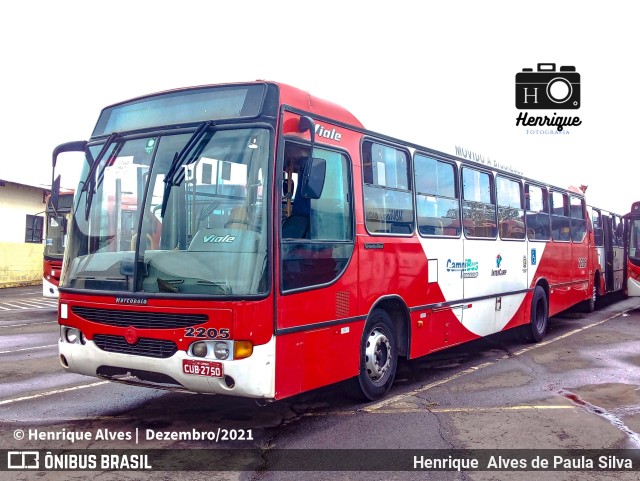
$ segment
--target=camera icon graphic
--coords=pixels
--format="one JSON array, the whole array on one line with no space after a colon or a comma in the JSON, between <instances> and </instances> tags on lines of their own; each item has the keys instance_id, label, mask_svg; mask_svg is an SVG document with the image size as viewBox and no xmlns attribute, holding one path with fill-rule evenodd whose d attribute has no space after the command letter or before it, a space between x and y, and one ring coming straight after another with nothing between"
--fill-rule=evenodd
<instances>
[{"instance_id":1,"label":"camera icon graphic","mask_svg":"<svg viewBox=\"0 0 640 481\"><path fill-rule=\"evenodd\" d=\"M555 63L539 63L535 72L530 68L523 68L522 72L517 73L515 81L516 93L516 108L521 109L578 109L580 105L580 75L574 66L561 66L557 72Z\"/></svg>"}]
</instances>

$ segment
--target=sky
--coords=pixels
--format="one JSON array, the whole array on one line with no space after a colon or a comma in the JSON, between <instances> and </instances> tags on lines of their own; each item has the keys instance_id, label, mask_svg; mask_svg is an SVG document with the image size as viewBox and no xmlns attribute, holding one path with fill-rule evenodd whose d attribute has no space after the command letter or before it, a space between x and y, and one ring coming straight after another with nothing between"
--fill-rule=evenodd
<instances>
[{"instance_id":1,"label":"sky","mask_svg":"<svg viewBox=\"0 0 640 481\"><path fill-rule=\"evenodd\" d=\"M89 138L102 107L145 94L187 86L266 79L287 83L346 107L368 129L455 155L458 147L519 171L528 177L562 187L587 185L587 203L621 214L628 212L632 202L640 198L634 171L640 166L636 147L640 107L638 93L640 32L633 1L600 2L540 0L533 2L497 1L358 1L317 0L312 2L250 0L218 1L114 0L106 2L34 0L4 3L0 31L2 75L0 94L0 118L5 156L0 165L0 179L38 185L51 183L51 152L58 143ZM519 110L515 103L515 75L524 68L536 70L539 63L574 66L579 76L579 109ZM560 135L555 127L516 126L517 116L525 111L529 116L578 117L581 125L565 127Z\"/></svg>"}]
</instances>

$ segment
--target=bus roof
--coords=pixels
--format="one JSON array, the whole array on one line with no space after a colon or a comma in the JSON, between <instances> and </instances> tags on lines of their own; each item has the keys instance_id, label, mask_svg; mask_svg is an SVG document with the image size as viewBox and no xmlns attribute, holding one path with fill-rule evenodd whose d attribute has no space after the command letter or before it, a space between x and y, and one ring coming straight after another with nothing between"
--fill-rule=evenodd
<instances>
[{"instance_id":1,"label":"bus roof","mask_svg":"<svg viewBox=\"0 0 640 481\"><path fill-rule=\"evenodd\" d=\"M335 119L340 119L340 121L358 128L364 129L364 127L356 117L343 107L332 102L316 97L305 91L283 83L273 82L266 82L274 84L280 89L280 95L281 103L290 105L313 113L325 117Z\"/></svg>"},{"instance_id":2,"label":"bus roof","mask_svg":"<svg viewBox=\"0 0 640 481\"><path fill-rule=\"evenodd\" d=\"M312 95L306 91L281 82L260 79L254 81L211 84L183 87L161 91L137 97L107 106L102 110L160 95L178 92L217 87L251 85L266 85L278 88L280 104L288 106L295 110L304 111L332 120L336 125L353 128L367 135L372 135L388 141L399 143L407 147L411 147L425 153L452 160L458 160L464 164L477 166L513 177L547 186L554 189L570 193L585 199L584 191L574 187L562 188L541 180L533 179L521 174L510 172L499 167L479 164L468 159L436 150L413 142L408 142L401 139L376 132L367 130L351 112L339 105Z\"/></svg>"},{"instance_id":3,"label":"bus roof","mask_svg":"<svg viewBox=\"0 0 640 481\"><path fill-rule=\"evenodd\" d=\"M104 108L103 111L117 106L142 100L165 94L181 92L186 92L192 90L226 86L257 85L261 84L274 86L278 89L280 98L280 104L288 105L298 109L307 111L326 118L338 119L343 123L362 129L365 129L360 122L353 114L343 107L339 105L312 95L306 91L281 82L262 80L257 80L246 82L238 82L215 84L193 86L166 90L144 95L115 103Z\"/></svg>"}]
</instances>

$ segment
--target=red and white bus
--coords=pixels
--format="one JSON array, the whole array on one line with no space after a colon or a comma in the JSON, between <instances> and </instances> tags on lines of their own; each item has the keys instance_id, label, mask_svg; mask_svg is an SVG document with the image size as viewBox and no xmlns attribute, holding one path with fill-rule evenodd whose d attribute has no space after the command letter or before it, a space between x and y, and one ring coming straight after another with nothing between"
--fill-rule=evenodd
<instances>
[{"instance_id":1,"label":"red and white bus","mask_svg":"<svg viewBox=\"0 0 640 481\"><path fill-rule=\"evenodd\" d=\"M587 206L594 232L594 241L597 251L598 258L592 262L594 279L594 307L600 297L604 295L616 292L621 292L624 288L624 266L625 262L624 247L624 228L623 217L597 207Z\"/></svg>"},{"instance_id":2,"label":"red and white bus","mask_svg":"<svg viewBox=\"0 0 640 481\"><path fill-rule=\"evenodd\" d=\"M71 210L73 202L73 192L61 192L58 200L57 207L54 209L51 203L51 196L47 196L45 242L43 260L43 296L50 298L58 298L58 287L62 266L63 257L66 240L67 216Z\"/></svg>"},{"instance_id":3,"label":"red and white bus","mask_svg":"<svg viewBox=\"0 0 640 481\"><path fill-rule=\"evenodd\" d=\"M104 108L89 141L64 144L53 153L83 149L88 160L78 189L78 206L71 219L59 300L60 360L66 371L142 385L276 400L347 379L351 389L369 401L384 396L393 384L398 357L413 358L517 326L535 342L546 334L548 317L579 303L593 301L596 252L590 219L583 194L473 163L428 148L366 130L354 116L341 107L284 84L263 81L180 89L134 99Z\"/></svg>"},{"instance_id":4,"label":"red and white bus","mask_svg":"<svg viewBox=\"0 0 640 481\"><path fill-rule=\"evenodd\" d=\"M640 296L640 202L634 202L629 213L625 217L625 232L626 276L625 274L627 295L633 297Z\"/></svg>"}]
</instances>

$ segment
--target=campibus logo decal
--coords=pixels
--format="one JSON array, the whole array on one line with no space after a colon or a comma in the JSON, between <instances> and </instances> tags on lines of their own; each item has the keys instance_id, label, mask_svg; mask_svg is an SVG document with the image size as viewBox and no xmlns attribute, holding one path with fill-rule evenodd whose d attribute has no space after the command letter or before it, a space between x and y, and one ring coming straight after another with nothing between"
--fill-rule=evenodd
<instances>
[{"instance_id":1,"label":"campibus logo decal","mask_svg":"<svg viewBox=\"0 0 640 481\"><path fill-rule=\"evenodd\" d=\"M460 278L474 278L478 277L478 263L470 259L466 259L461 262L456 262L448 258L446 265L447 272L460 272Z\"/></svg>"}]
</instances>

